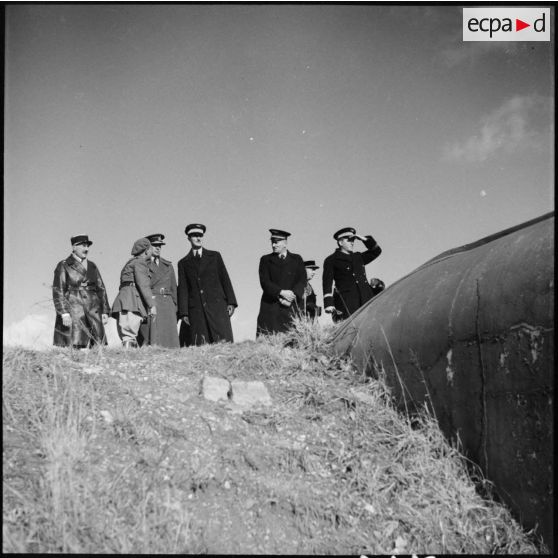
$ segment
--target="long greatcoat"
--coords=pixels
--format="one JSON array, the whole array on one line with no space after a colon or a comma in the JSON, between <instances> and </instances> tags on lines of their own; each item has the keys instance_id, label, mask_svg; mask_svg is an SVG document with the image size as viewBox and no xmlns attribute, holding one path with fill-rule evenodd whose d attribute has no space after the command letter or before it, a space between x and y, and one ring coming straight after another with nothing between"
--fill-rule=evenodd
<instances>
[{"instance_id":1,"label":"long greatcoat","mask_svg":"<svg viewBox=\"0 0 558 558\"><path fill-rule=\"evenodd\" d=\"M110 314L110 308L104 284L97 266L91 261L87 261L87 269L71 254L68 258L58 263L55 270L52 290L56 316L53 344L57 346L89 346L95 344L106 344L105 330L102 321L102 314ZM71 315L72 323L70 327L65 327L62 322L62 316L65 312Z\"/></svg>"},{"instance_id":2,"label":"long greatcoat","mask_svg":"<svg viewBox=\"0 0 558 558\"><path fill-rule=\"evenodd\" d=\"M179 348L179 341L177 327L177 285L175 273L171 262L160 257L158 266L153 259L148 266L150 274L150 286L157 311L155 318L151 317L147 322L141 324L138 336L139 345L151 344L169 348Z\"/></svg>"},{"instance_id":3,"label":"long greatcoat","mask_svg":"<svg viewBox=\"0 0 558 558\"><path fill-rule=\"evenodd\" d=\"M333 306L341 313L336 319L345 319L373 297L373 291L366 277L365 265L377 258L381 253L381 248L371 236L367 236L364 243L367 249L365 252L354 252L350 254L345 254L339 248L324 260L322 282L323 280L324 307ZM333 286L335 282L335 293Z\"/></svg>"},{"instance_id":4,"label":"long greatcoat","mask_svg":"<svg viewBox=\"0 0 558 558\"><path fill-rule=\"evenodd\" d=\"M186 346L223 341L233 342L232 328L227 308L228 304L237 307L237 302L229 276L222 258L219 252L202 248L202 258L194 258L192 250L178 262L178 318L189 317L190 326L182 322L180 328L180 346Z\"/></svg>"},{"instance_id":5,"label":"long greatcoat","mask_svg":"<svg viewBox=\"0 0 558 558\"><path fill-rule=\"evenodd\" d=\"M282 259L275 253L268 254L261 257L259 267L259 273L260 283L263 290L257 322L257 336L277 332L283 332L289 329L293 317L300 307L307 279L306 270L303 259L300 255L287 252L286 258ZM279 300L279 294L281 290L292 290L298 299L289 306L282 305Z\"/></svg>"},{"instance_id":6,"label":"long greatcoat","mask_svg":"<svg viewBox=\"0 0 558 558\"><path fill-rule=\"evenodd\" d=\"M120 311L127 311L136 313L140 315L144 318L148 316L148 311L154 304L154 298L150 286L150 272L145 257L141 255L132 258L128 260L121 271L119 292L113 304L111 312L113 317L117 320ZM131 282L135 284L130 285Z\"/></svg>"}]
</instances>

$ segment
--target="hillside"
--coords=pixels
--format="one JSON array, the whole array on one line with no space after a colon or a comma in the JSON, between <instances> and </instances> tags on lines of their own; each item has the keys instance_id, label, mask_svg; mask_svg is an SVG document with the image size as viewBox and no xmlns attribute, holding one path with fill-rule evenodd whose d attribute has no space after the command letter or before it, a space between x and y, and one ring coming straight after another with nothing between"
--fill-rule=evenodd
<instances>
[{"instance_id":1,"label":"hillside","mask_svg":"<svg viewBox=\"0 0 558 558\"><path fill-rule=\"evenodd\" d=\"M331 356L327 348L328 329L298 323L295 333L251 341L169 351L154 347L127 351L117 348L77 352L64 349L36 351L19 348L4 348L3 405L4 445L3 552L328 554L455 553L538 553L536 546L502 506L479 496L458 452L446 443L434 422L427 417L409 420L392 409L390 397L383 384L357 375L350 362ZM244 382L263 382L272 403L258 405L242 400ZM208 379L231 381L233 397L212 401Z\"/></svg>"}]
</instances>

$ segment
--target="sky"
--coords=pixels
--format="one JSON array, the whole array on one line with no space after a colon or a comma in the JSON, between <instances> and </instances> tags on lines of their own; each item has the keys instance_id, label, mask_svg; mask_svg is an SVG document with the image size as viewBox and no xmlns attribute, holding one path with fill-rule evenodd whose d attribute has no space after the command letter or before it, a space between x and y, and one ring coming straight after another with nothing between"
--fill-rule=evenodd
<instances>
[{"instance_id":1,"label":"sky","mask_svg":"<svg viewBox=\"0 0 558 558\"><path fill-rule=\"evenodd\" d=\"M183 228L197 222L207 225L204 247L221 252L240 305L231 320L236 341L254 339L261 292L258 275L259 258L270 251L269 228L291 231L289 250L321 265L312 283L322 302L321 273L324 259L337 248L332 233L347 225L375 238L383 252L367 269L368 277L380 277L388 286L436 255L554 210L554 46L553 42L463 42L461 5L227 4L47 4L6 5L4 140L4 342L40 347L51 344L55 315L50 289L56 264L71 253L70 236L87 233L93 242L89 256L102 273L111 305L117 294L120 272L136 239L156 232L166 235L162 256L177 264L190 248ZM109 344L118 344L114 319L110 319Z\"/></svg>"}]
</instances>

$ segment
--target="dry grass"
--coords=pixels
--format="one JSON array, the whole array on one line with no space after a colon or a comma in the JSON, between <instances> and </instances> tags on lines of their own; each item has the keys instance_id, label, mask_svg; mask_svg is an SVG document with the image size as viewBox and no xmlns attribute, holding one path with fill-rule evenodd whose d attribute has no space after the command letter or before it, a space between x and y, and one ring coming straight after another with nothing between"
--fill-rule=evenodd
<instances>
[{"instance_id":1,"label":"dry grass","mask_svg":"<svg viewBox=\"0 0 558 558\"><path fill-rule=\"evenodd\" d=\"M3 408L4 420L3 552L345 554L536 553L541 551L501 505L479 496L458 451L446 442L434 421L426 415L411 421L395 412L385 385L356 374L350 362L329 354L326 329L300 321L293 332L248 342L177 350L150 348L127 352L119 348L76 352L64 349L41 352L8 347L4 352ZM273 407L239 412L228 402L214 403L199 396L203 374L235 379L263 381L271 394Z\"/></svg>"}]
</instances>

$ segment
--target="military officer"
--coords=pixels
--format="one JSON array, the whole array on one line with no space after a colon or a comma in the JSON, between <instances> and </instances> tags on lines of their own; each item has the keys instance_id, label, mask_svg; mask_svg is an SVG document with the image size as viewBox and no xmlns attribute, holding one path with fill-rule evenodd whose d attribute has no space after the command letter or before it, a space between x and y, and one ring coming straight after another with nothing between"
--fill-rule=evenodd
<instances>
[{"instance_id":1,"label":"military officer","mask_svg":"<svg viewBox=\"0 0 558 558\"><path fill-rule=\"evenodd\" d=\"M181 320L180 329L180 346L199 345L224 341L233 342L233 333L230 319L237 306L235 294L226 268L220 253L203 247L203 238L207 229L205 225L198 223L191 223L184 229L192 248L178 263L178 316Z\"/></svg>"},{"instance_id":2,"label":"military officer","mask_svg":"<svg viewBox=\"0 0 558 558\"><path fill-rule=\"evenodd\" d=\"M159 233L146 236L154 249L148 265L150 276L150 286L157 311L156 318L151 317L142 323L138 336L138 341L141 346L148 344L171 348L179 348L179 341L177 327L177 285L175 273L171 262L161 257L162 246L166 244L164 241L165 235Z\"/></svg>"},{"instance_id":3,"label":"military officer","mask_svg":"<svg viewBox=\"0 0 558 558\"><path fill-rule=\"evenodd\" d=\"M259 267L260 284L263 290L257 322L257 336L267 334L286 331L291 325L293 317L299 309L307 282L307 277L303 259L300 255L289 252L287 248L287 240L291 233L277 229L269 229L271 236L272 253L261 256Z\"/></svg>"},{"instance_id":4,"label":"military officer","mask_svg":"<svg viewBox=\"0 0 558 558\"><path fill-rule=\"evenodd\" d=\"M310 282L313 278L319 266L316 265L314 260L308 260L303 262L306 270L307 280L303 295L301 311L303 315L313 320L317 317L321 315L321 307L316 305L317 297Z\"/></svg>"},{"instance_id":5,"label":"military officer","mask_svg":"<svg viewBox=\"0 0 558 558\"><path fill-rule=\"evenodd\" d=\"M153 248L148 238L140 238L134 244L131 251L132 258L128 260L121 271L119 292L112 306L112 315L117 321L117 330L125 348L137 347L137 336L142 322L148 315L152 317L157 315L155 299L150 287L150 274L147 262L151 259Z\"/></svg>"},{"instance_id":6,"label":"military officer","mask_svg":"<svg viewBox=\"0 0 558 558\"><path fill-rule=\"evenodd\" d=\"M53 344L57 346L71 346L75 348L87 348L95 344L107 344L104 327L108 321L108 316L110 309L105 287L99 271L96 265L88 259L89 248L92 244L87 235L76 235L70 239L72 248L72 252L70 256L58 263L55 270L52 290L56 316Z\"/></svg>"},{"instance_id":7,"label":"military officer","mask_svg":"<svg viewBox=\"0 0 558 558\"><path fill-rule=\"evenodd\" d=\"M372 236L362 236L357 234L355 228L347 227L337 231L333 236L339 246L334 253L327 257L324 262L323 281L324 305L325 311L331 314L335 322L345 319L373 297L373 291L366 277L365 265L376 259L381 253L381 249ZM365 252L354 252L354 242L356 238L362 241L366 248Z\"/></svg>"}]
</instances>

